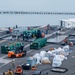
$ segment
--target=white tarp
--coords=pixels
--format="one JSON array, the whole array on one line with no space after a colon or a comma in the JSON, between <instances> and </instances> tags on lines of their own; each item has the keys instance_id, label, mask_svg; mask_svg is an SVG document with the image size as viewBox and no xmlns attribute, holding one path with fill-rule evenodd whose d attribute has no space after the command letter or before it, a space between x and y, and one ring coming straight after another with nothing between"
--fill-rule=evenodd
<instances>
[{"instance_id":1,"label":"white tarp","mask_svg":"<svg viewBox=\"0 0 75 75\"><path fill-rule=\"evenodd\" d=\"M37 60L36 64L41 64L40 60L41 62L41 58L40 55L41 54L37 53L32 57Z\"/></svg>"},{"instance_id":2,"label":"white tarp","mask_svg":"<svg viewBox=\"0 0 75 75\"><path fill-rule=\"evenodd\" d=\"M70 51L69 50L69 46L68 45L61 48L62 47L60 47L56 49L55 47L54 50L46 52L47 51L41 51L40 53L36 53L33 57L34 58L37 60L36 64L41 64L42 62L46 63L50 63L49 62L51 63L51 58L50 60L51 57L53 61L52 60L52 65L53 67L57 67L61 66L63 60L64 62L64 59L67 59L67 55L68 56ZM46 62L46 61L47 61L48 62Z\"/></svg>"},{"instance_id":3,"label":"white tarp","mask_svg":"<svg viewBox=\"0 0 75 75\"><path fill-rule=\"evenodd\" d=\"M41 51L40 54L41 59L42 58L46 56L46 51Z\"/></svg>"},{"instance_id":4,"label":"white tarp","mask_svg":"<svg viewBox=\"0 0 75 75\"><path fill-rule=\"evenodd\" d=\"M65 61L63 60L68 58L63 55L56 55L53 59L53 61L52 66L55 67L60 67L62 63L62 61Z\"/></svg>"},{"instance_id":5,"label":"white tarp","mask_svg":"<svg viewBox=\"0 0 75 75\"><path fill-rule=\"evenodd\" d=\"M45 64L43 63L47 64L52 62L47 58L49 57L44 57L41 59L41 63Z\"/></svg>"}]
</instances>

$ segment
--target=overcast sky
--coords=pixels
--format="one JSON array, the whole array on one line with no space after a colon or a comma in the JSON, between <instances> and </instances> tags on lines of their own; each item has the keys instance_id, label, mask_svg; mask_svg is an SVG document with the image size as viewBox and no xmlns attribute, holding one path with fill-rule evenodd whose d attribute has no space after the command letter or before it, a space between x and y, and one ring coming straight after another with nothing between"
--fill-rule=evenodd
<instances>
[{"instance_id":1,"label":"overcast sky","mask_svg":"<svg viewBox=\"0 0 75 75\"><path fill-rule=\"evenodd\" d=\"M71 11L69 12L75 12L75 0L0 0L0 10L6 10L10 11L11 10L17 10L22 11L20 10L25 11L69 11L67 12Z\"/></svg>"}]
</instances>

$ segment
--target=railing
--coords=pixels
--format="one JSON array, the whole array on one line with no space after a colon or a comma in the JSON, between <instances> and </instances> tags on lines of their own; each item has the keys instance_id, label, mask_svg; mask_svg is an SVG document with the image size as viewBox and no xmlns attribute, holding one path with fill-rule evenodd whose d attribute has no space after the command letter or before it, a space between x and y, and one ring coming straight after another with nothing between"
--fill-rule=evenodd
<instances>
[{"instance_id":1,"label":"railing","mask_svg":"<svg viewBox=\"0 0 75 75\"><path fill-rule=\"evenodd\" d=\"M45 11L41 12L39 12L27 11L29 12L25 11L0 11L0 14L20 14L18 15L23 14L33 14L46 15L75 15L75 12L43 12Z\"/></svg>"}]
</instances>

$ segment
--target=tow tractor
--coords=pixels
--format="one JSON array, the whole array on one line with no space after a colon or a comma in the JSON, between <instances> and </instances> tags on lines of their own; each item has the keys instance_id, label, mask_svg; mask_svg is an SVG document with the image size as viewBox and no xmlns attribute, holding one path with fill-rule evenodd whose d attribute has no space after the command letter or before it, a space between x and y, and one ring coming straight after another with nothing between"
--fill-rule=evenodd
<instances>
[{"instance_id":1,"label":"tow tractor","mask_svg":"<svg viewBox=\"0 0 75 75\"><path fill-rule=\"evenodd\" d=\"M17 48L14 50L12 50L8 52L8 57L11 58L17 58L26 56L27 51L23 49L19 49Z\"/></svg>"}]
</instances>

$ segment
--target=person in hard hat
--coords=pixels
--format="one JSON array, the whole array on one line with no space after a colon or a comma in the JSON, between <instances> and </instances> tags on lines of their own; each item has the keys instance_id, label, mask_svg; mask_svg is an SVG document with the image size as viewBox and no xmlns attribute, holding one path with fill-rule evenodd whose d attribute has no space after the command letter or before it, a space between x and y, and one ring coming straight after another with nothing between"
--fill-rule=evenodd
<instances>
[{"instance_id":1,"label":"person in hard hat","mask_svg":"<svg viewBox=\"0 0 75 75\"><path fill-rule=\"evenodd\" d=\"M23 52L24 46L22 44L20 48L21 50L21 52Z\"/></svg>"},{"instance_id":2,"label":"person in hard hat","mask_svg":"<svg viewBox=\"0 0 75 75\"><path fill-rule=\"evenodd\" d=\"M20 74L24 71L22 70L20 65L18 65L16 69L15 71L14 69L14 73L19 74Z\"/></svg>"},{"instance_id":3,"label":"person in hard hat","mask_svg":"<svg viewBox=\"0 0 75 75\"><path fill-rule=\"evenodd\" d=\"M14 70L15 66L15 60L13 59L11 63Z\"/></svg>"},{"instance_id":4,"label":"person in hard hat","mask_svg":"<svg viewBox=\"0 0 75 75\"><path fill-rule=\"evenodd\" d=\"M13 75L13 73L11 69L10 69L4 74L9 75Z\"/></svg>"}]
</instances>

